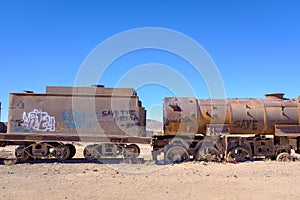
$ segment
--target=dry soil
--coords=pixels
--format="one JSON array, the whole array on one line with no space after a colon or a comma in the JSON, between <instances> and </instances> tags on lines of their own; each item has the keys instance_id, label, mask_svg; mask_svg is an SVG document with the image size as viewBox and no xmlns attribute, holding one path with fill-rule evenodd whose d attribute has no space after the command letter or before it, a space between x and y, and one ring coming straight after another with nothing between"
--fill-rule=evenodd
<instances>
[{"instance_id":1,"label":"dry soil","mask_svg":"<svg viewBox=\"0 0 300 200\"><path fill-rule=\"evenodd\" d=\"M106 161L110 164L89 163L84 160L80 159L82 151L82 146L78 146L78 152L76 155L77 159L63 163L59 163L52 160L39 160L34 162L21 164L15 163L13 159L3 159L6 158L13 158L13 147L1 148L1 155L0 176L1 180L0 185L0 199L116 199L144 199L228 199L232 200L237 199L300 199L300 162L281 163L272 161L259 161L233 164L225 163L214 163L192 162L170 165L156 165L149 160L150 156L150 147L146 146L142 146L142 155L145 159L145 162L141 164L128 164L122 162Z\"/></svg>"}]
</instances>

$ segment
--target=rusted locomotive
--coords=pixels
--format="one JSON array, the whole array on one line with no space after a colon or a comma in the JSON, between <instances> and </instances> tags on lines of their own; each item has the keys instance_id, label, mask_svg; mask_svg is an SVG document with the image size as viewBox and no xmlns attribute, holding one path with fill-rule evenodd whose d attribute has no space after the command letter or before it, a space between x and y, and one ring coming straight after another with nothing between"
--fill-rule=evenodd
<instances>
[{"instance_id":1,"label":"rusted locomotive","mask_svg":"<svg viewBox=\"0 0 300 200\"><path fill-rule=\"evenodd\" d=\"M206 100L201 100L193 98L164 98L164 135L156 136L153 137L153 157L155 160L160 153L164 153L164 158L166 162L182 161L191 159L192 157L196 160L206 160L213 161L226 160L230 162L235 161L251 160L255 157L263 156L273 158L282 161L291 159L291 152L300 153L300 97L291 99L283 98L283 94L268 94L265 99L242 99Z\"/></svg>"},{"instance_id":2,"label":"rusted locomotive","mask_svg":"<svg viewBox=\"0 0 300 200\"><path fill-rule=\"evenodd\" d=\"M94 143L85 147L84 152L84 157L88 159L96 159L100 157L114 157L120 155L138 154L141 151L136 143L150 143L150 138L145 138L146 113L134 89L126 88L107 88L98 85L91 87L57 87L51 86L46 88L46 93L41 94L29 92L21 93L10 93L10 99L7 128L7 132L0 134L0 146L13 145L20 145L15 152L17 159L24 161L29 159L44 158L53 156L60 160L64 160L72 158L76 152L73 142L80 141L78 142Z\"/></svg>"},{"instance_id":3,"label":"rusted locomotive","mask_svg":"<svg viewBox=\"0 0 300 200\"><path fill-rule=\"evenodd\" d=\"M153 160L157 160L160 154L166 163L186 161L193 159L200 161L220 161L225 160L229 162L249 160L262 156L284 161L293 159L292 153L300 153L300 97L290 99L284 98L282 94L269 94L263 99L231 99L205 100L193 98L185 98L169 97L164 99L164 119L163 123L164 129L163 134L146 137L146 112L134 89L128 88L106 88L100 85L91 87L70 87L46 86L46 93L33 93L28 91L24 93L11 93L10 98L7 128L5 123L0 123L0 146L13 145L20 145L15 151L16 158L21 161L32 159L54 157L60 160L70 159L77 153L73 142L81 142L88 143L83 152L85 158L90 160L108 157L124 156L136 158L140 152L138 144L151 144Z\"/></svg>"}]
</instances>

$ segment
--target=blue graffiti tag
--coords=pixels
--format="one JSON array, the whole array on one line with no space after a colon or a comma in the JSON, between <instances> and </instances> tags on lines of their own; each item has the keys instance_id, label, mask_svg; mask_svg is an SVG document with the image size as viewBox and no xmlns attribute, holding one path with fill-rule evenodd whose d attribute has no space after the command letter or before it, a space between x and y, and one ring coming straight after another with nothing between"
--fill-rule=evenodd
<instances>
[{"instance_id":1,"label":"blue graffiti tag","mask_svg":"<svg viewBox=\"0 0 300 200\"><path fill-rule=\"evenodd\" d=\"M97 117L97 113L93 114L89 113L74 111L75 110L70 110L62 113L62 118L64 122L65 120L65 126L70 129L81 128L91 128L96 125L96 124L98 121L96 115Z\"/></svg>"}]
</instances>

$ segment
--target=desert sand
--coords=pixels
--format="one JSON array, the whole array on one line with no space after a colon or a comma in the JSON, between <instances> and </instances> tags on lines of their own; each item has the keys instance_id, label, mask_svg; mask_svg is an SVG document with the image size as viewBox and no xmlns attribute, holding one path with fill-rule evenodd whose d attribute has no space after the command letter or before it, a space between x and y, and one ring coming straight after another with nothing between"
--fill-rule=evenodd
<instances>
[{"instance_id":1,"label":"desert sand","mask_svg":"<svg viewBox=\"0 0 300 200\"><path fill-rule=\"evenodd\" d=\"M258 161L233 164L229 163L219 163L191 162L169 165L157 165L150 160L150 146L142 146L142 151L141 155L145 161L137 164L132 164L124 163L120 158L117 163L109 160L104 164L97 162L88 162L80 158L82 154L82 147L78 146L78 151L74 160L61 163L54 160L39 160L28 163L15 163L13 154L14 147L9 147L1 148L0 183L0 199L116 199L145 199L212 199L216 200L227 199L233 200L238 199L300 199L300 162L281 163L273 161L266 161L262 160Z\"/></svg>"}]
</instances>

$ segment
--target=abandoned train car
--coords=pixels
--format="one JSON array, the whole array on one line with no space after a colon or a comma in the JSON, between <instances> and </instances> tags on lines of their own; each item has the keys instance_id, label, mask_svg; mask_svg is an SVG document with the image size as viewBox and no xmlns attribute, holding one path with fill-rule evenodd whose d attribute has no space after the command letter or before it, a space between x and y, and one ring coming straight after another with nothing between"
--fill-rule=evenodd
<instances>
[{"instance_id":1,"label":"abandoned train car","mask_svg":"<svg viewBox=\"0 0 300 200\"><path fill-rule=\"evenodd\" d=\"M10 98L7 129L7 133L0 133L0 142L1 146L12 145L20 145L15 152L17 158L22 161L34 158L42 158L53 156L58 159L63 160L72 158L76 152L75 146L71 143L78 141L83 142L91 142L96 144L86 146L84 150L84 157L88 159L93 159L103 156L115 156L129 152L140 153L140 148L134 143L150 143L150 138L145 138L146 113L134 89L126 88L106 88L102 86L84 87L66 87L48 86L45 93L34 93L30 92L20 93L11 93Z\"/></svg>"},{"instance_id":2,"label":"abandoned train car","mask_svg":"<svg viewBox=\"0 0 300 200\"><path fill-rule=\"evenodd\" d=\"M155 159L160 153L164 153L164 157L166 162L189 160L192 155L195 160L208 160L213 161L226 160L230 162L235 161L251 160L255 157L261 156L273 158L279 161L290 160L292 151L300 153L300 97L289 99L284 98L282 94L269 94L263 99L256 98L242 99L238 98L230 99L207 100L191 98L179 98L173 97L164 99L164 136L154 136L153 141L153 158Z\"/></svg>"},{"instance_id":3,"label":"abandoned train car","mask_svg":"<svg viewBox=\"0 0 300 200\"><path fill-rule=\"evenodd\" d=\"M146 111L134 89L128 88L107 88L97 85L90 87L74 87L46 86L46 93L34 93L30 92L18 93L11 93L10 98L7 128L5 123L1 123L0 146L19 145L15 152L17 159L21 161L32 159L54 157L60 160L72 159L76 152L76 148L72 143L77 142L89 143L83 152L85 158L91 160L105 157L130 156L137 157L140 152L139 144L151 144L153 161L162 158L167 163L186 161L193 159L200 161L226 161L230 162L252 160L256 157L267 157L281 161L293 160L293 153L300 153L300 97L288 99L281 94L270 94L263 98L250 98L204 99L169 97L164 98L163 125L164 129L162 134L146 138Z\"/></svg>"}]
</instances>

